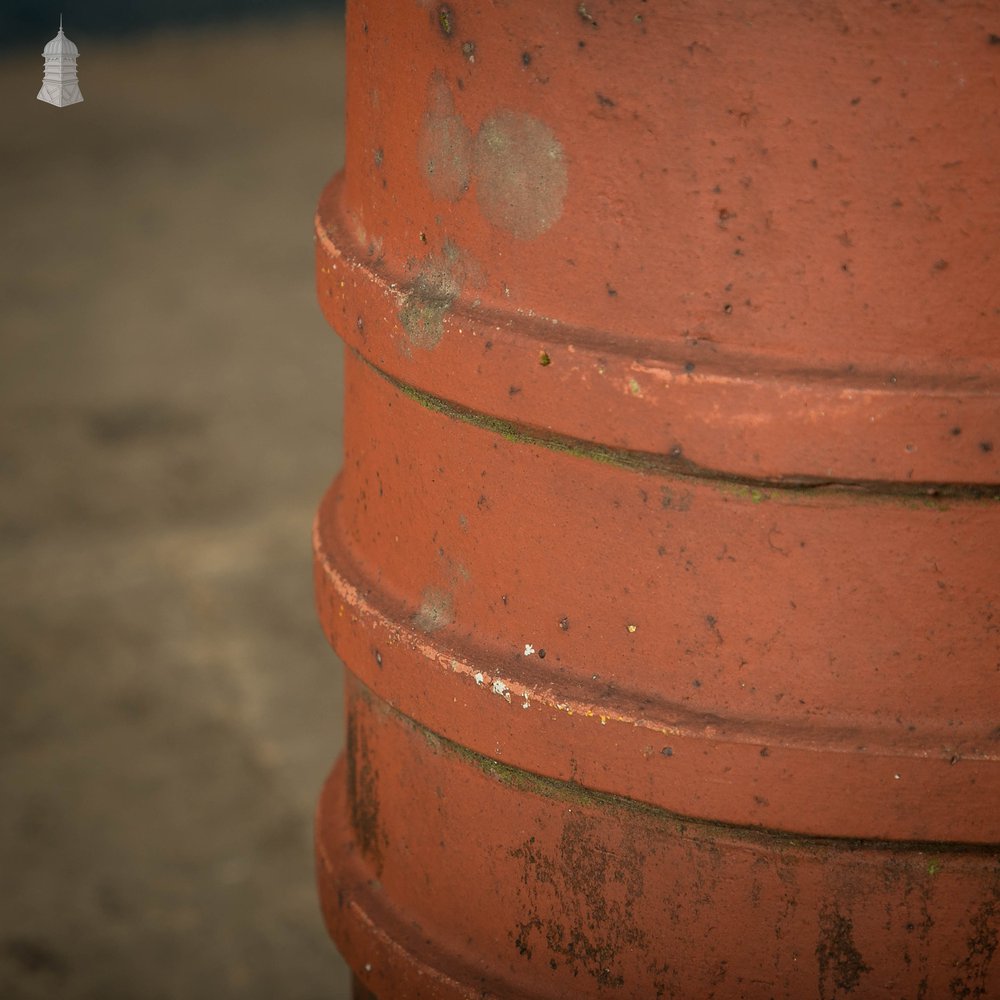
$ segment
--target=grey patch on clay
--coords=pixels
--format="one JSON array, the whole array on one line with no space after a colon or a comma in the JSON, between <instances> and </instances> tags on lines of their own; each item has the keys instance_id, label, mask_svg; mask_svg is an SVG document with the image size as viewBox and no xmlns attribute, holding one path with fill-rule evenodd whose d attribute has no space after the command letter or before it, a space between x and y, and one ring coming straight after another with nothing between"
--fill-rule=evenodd
<instances>
[{"instance_id":1,"label":"grey patch on clay","mask_svg":"<svg viewBox=\"0 0 1000 1000\"><path fill-rule=\"evenodd\" d=\"M415 628L425 633L433 633L450 624L454 621L454 615L451 594L439 588L429 587L423 591L421 606L413 617L412 622Z\"/></svg>"},{"instance_id":2,"label":"grey patch on clay","mask_svg":"<svg viewBox=\"0 0 1000 1000\"><path fill-rule=\"evenodd\" d=\"M568 186L566 159L561 145L552 130L542 121L528 114L505 110L493 115L484 121L476 138L473 154L478 200L482 212L491 223L507 230L520 239L533 239L546 231L560 218Z\"/></svg>"},{"instance_id":3,"label":"grey patch on clay","mask_svg":"<svg viewBox=\"0 0 1000 1000\"><path fill-rule=\"evenodd\" d=\"M470 131L455 111L451 91L443 79L435 74L430 83L429 109L423 118L418 143L418 156L422 174L434 198L457 201L468 190L472 155L472 137Z\"/></svg>"},{"instance_id":4,"label":"grey patch on clay","mask_svg":"<svg viewBox=\"0 0 1000 1000\"><path fill-rule=\"evenodd\" d=\"M472 255L464 251L451 240L446 240L440 254L431 254L420 263L420 271L407 292L398 315L409 342L414 347L430 350L439 343L444 333L444 320L465 286L480 288L485 284L481 267ZM411 261L408 266L415 267L417 262Z\"/></svg>"},{"instance_id":5,"label":"grey patch on clay","mask_svg":"<svg viewBox=\"0 0 1000 1000\"><path fill-rule=\"evenodd\" d=\"M460 290L459 284L448 269L433 257L428 259L407 293L399 313L399 318L409 341L414 347L430 350L438 344L444 334L444 318L457 298Z\"/></svg>"},{"instance_id":6,"label":"grey patch on clay","mask_svg":"<svg viewBox=\"0 0 1000 1000\"><path fill-rule=\"evenodd\" d=\"M471 253L462 249L450 239L446 239L442 248L442 257L448 272L462 290L468 286L479 290L485 286L485 279L481 265Z\"/></svg>"}]
</instances>

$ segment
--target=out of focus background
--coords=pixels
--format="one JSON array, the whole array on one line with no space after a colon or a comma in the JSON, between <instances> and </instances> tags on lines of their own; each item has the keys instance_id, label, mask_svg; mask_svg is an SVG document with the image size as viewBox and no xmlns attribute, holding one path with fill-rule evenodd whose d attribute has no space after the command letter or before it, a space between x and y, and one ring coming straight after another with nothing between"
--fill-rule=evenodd
<instances>
[{"instance_id":1,"label":"out of focus background","mask_svg":"<svg viewBox=\"0 0 1000 1000\"><path fill-rule=\"evenodd\" d=\"M337 998L348 996L346 971L324 931L313 887L311 821L319 787L341 744L341 671L314 621L309 530L315 505L340 462L340 348L314 305L311 219L320 188L343 160L343 15L337 6L258 2L53 5L7 3L0 21L0 998ZM79 76L84 103L59 109L38 101L44 44L56 33L61 8L67 36L80 47Z\"/></svg>"}]
</instances>

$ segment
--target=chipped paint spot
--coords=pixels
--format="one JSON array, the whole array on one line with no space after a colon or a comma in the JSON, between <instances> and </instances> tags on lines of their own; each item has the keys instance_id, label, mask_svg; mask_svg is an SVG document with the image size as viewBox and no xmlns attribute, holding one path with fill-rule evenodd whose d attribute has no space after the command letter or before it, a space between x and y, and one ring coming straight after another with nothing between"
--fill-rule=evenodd
<instances>
[{"instance_id":1,"label":"chipped paint spot","mask_svg":"<svg viewBox=\"0 0 1000 1000\"><path fill-rule=\"evenodd\" d=\"M484 675L480 672L476 672L474 675L474 679L477 685L482 686L485 680Z\"/></svg>"},{"instance_id":2,"label":"chipped paint spot","mask_svg":"<svg viewBox=\"0 0 1000 1000\"><path fill-rule=\"evenodd\" d=\"M496 694L504 698L507 702L511 702L511 695L509 690L503 681L499 679L495 679L491 686L491 690Z\"/></svg>"},{"instance_id":3,"label":"chipped paint spot","mask_svg":"<svg viewBox=\"0 0 1000 1000\"><path fill-rule=\"evenodd\" d=\"M535 652L535 648L530 644L525 644L524 649L523 655L526 657L533 655Z\"/></svg>"}]
</instances>

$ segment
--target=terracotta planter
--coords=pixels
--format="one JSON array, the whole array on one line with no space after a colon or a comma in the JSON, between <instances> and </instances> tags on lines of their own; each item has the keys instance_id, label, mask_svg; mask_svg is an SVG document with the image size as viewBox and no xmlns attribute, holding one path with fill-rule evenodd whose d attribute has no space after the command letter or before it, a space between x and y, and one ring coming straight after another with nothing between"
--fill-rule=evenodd
<instances>
[{"instance_id":1,"label":"terracotta planter","mask_svg":"<svg viewBox=\"0 0 1000 1000\"><path fill-rule=\"evenodd\" d=\"M409 4L369 1L349 6L348 165L324 194L317 217L319 300L347 346L345 466L322 505L315 532L319 616L348 669L348 747L322 798L317 829L320 888L329 929L365 989L380 997L919 997L1000 995L1000 763L1000 465L998 455L1000 25L994 4L850 5L597 3Z\"/></svg>"}]
</instances>

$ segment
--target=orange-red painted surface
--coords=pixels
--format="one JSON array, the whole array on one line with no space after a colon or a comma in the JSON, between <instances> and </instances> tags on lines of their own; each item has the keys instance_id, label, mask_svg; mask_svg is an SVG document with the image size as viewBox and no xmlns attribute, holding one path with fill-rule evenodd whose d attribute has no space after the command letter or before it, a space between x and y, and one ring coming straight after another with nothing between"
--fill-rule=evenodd
<instances>
[{"instance_id":1,"label":"orange-red painted surface","mask_svg":"<svg viewBox=\"0 0 1000 1000\"><path fill-rule=\"evenodd\" d=\"M347 344L345 466L322 505L314 534L320 619L348 669L348 747L325 792L318 820L319 881L329 927L364 988L381 997L964 997L1000 995L1000 529L1000 190L1000 14L991 3L792 5L740 0L721 10L698 3L368 3L349 6L348 162L322 198L317 218L319 296L328 319Z\"/></svg>"}]
</instances>

